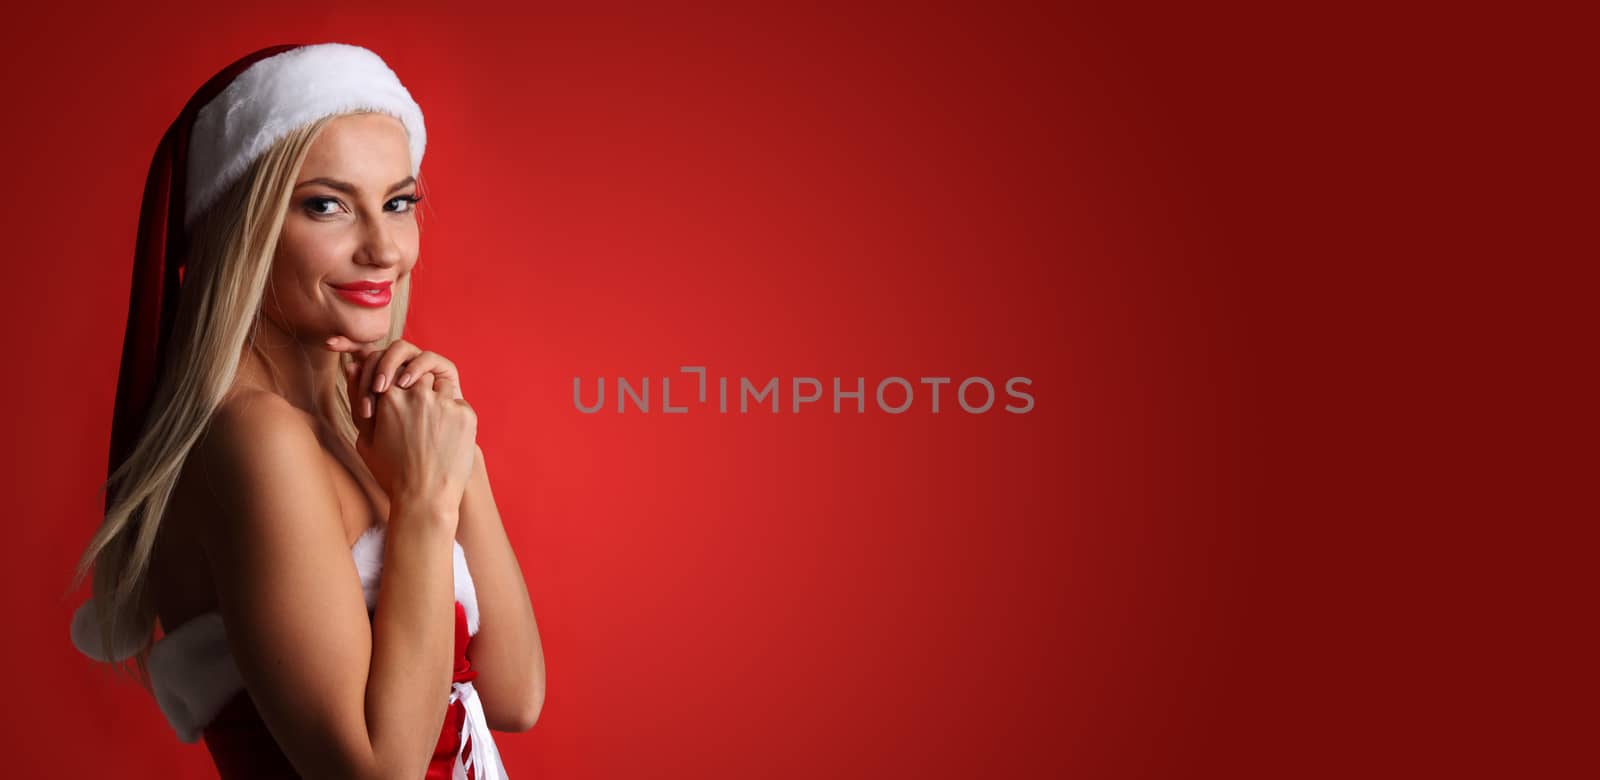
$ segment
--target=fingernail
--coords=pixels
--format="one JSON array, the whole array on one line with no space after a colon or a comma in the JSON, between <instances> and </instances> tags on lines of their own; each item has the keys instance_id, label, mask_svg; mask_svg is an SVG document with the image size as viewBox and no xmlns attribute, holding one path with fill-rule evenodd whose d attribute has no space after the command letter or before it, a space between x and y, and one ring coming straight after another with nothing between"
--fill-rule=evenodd
<instances>
[{"instance_id":1,"label":"fingernail","mask_svg":"<svg viewBox=\"0 0 1600 780\"><path fill-rule=\"evenodd\" d=\"M370 397L363 398L363 418L369 418L372 416L372 401Z\"/></svg>"},{"instance_id":2,"label":"fingernail","mask_svg":"<svg viewBox=\"0 0 1600 780\"><path fill-rule=\"evenodd\" d=\"M387 386L387 377L380 373L376 381L375 388L375 392L383 392Z\"/></svg>"},{"instance_id":3,"label":"fingernail","mask_svg":"<svg viewBox=\"0 0 1600 780\"><path fill-rule=\"evenodd\" d=\"M325 345L331 348L336 344L337 337L330 337L325 341Z\"/></svg>"},{"instance_id":4,"label":"fingernail","mask_svg":"<svg viewBox=\"0 0 1600 780\"><path fill-rule=\"evenodd\" d=\"M407 373L402 375L397 384L403 388L408 388L414 379L413 374Z\"/></svg>"}]
</instances>

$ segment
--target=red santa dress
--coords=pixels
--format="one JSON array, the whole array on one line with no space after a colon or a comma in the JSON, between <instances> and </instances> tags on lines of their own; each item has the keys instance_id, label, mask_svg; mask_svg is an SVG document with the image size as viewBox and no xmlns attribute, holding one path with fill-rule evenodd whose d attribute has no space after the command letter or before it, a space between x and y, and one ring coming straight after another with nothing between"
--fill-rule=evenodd
<instances>
[{"instance_id":1,"label":"red santa dress","mask_svg":"<svg viewBox=\"0 0 1600 780\"><path fill-rule=\"evenodd\" d=\"M194 618L166 634L153 645L149 658L150 678L159 707L182 742L193 743L203 738L222 780L260 780L298 777L257 712L228 648L221 614L210 612ZM507 777L473 682L478 674L470 662L470 642L479 629L479 614L475 590L461 545L454 542L455 633L453 672L446 714L424 780L503 780ZM384 527L379 525L363 533L352 549L370 617L376 607L383 559ZM85 603L74 617L73 640L82 653L105 661L107 654L99 651L92 621L92 603Z\"/></svg>"}]
</instances>

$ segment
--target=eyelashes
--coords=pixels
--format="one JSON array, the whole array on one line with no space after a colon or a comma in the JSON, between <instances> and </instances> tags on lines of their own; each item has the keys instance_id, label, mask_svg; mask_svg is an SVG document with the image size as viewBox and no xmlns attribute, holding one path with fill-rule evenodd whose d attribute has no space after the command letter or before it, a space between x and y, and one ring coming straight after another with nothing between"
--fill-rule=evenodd
<instances>
[{"instance_id":1,"label":"eyelashes","mask_svg":"<svg viewBox=\"0 0 1600 780\"><path fill-rule=\"evenodd\" d=\"M302 207L308 214L314 217L332 216L338 212L324 210L328 204L340 205L340 201L336 198L321 196L313 196L302 201ZM387 201L385 206L398 202L407 204L404 209L390 210L386 209L386 213L401 214L406 214L414 211L416 204L423 200L423 196L419 194L398 196Z\"/></svg>"},{"instance_id":2,"label":"eyelashes","mask_svg":"<svg viewBox=\"0 0 1600 780\"><path fill-rule=\"evenodd\" d=\"M422 202L423 196L419 194L412 195L398 196L389 202L400 201L405 202L409 204L405 210L398 213L406 213L414 210L416 204Z\"/></svg>"}]
</instances>

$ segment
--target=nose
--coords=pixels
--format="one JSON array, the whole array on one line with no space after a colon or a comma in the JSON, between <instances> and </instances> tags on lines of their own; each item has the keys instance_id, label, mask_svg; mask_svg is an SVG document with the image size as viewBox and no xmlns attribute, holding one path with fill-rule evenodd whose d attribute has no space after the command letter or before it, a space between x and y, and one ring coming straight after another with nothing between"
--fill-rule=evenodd
<instances>
[{"instance_id":1,"label":"nose","mask_svg":"<svg viewBox=\"0 0 1600 780\"><path fill-rule=\"evenodd\" d=\"M366 220L364 232L355 260L360 263L385 268L400 264L403 260L403 253L400 245L396 242L393 229L386 224L387 220L386 219Z\"/></svg>"}]
</instances>

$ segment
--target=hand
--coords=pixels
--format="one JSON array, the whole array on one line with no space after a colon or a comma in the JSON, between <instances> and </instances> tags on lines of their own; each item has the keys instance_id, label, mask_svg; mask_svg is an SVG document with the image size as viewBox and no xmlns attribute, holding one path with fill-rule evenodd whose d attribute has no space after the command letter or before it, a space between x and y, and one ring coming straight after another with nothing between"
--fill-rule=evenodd
<instances>
[{"instance_id":1,"label":"hand","mask_svg":"<svg viewBox=\"0 0 1600 780\"><path fill-rule=\"evenodd\" d=\"M345 378L358 433L357 450L380 485L391 497L408 490L427 500L437 500L444 507L457 507L476 459L476 415L462 395L455 365L436 353L426 352L403 340L396 340L389 347L360 351L365 345L350 344L358 353L345 365ZM388 379L398 374L405 380L403 386Z\"/></svg>"},{"instance_id":2,"label":"hand","mask_svg":"<svg viewBox=\"0 0 1600 780\"><path fill-rule=\"evenodd\" d=\"M397 339L386 348L373 348L368 344L353 342L340 335L329 339L328 345L331 350L354 353L361 379L356 386L363 389L350 395L353 416L359 419L372 417L378 395L392 386L406 387L424 373L434 373L436 382L442 379L454 384L457 400L464 400L459 372L454 363L435 352L426 351L403 339Z\"/></svg>"}]
</instances>

